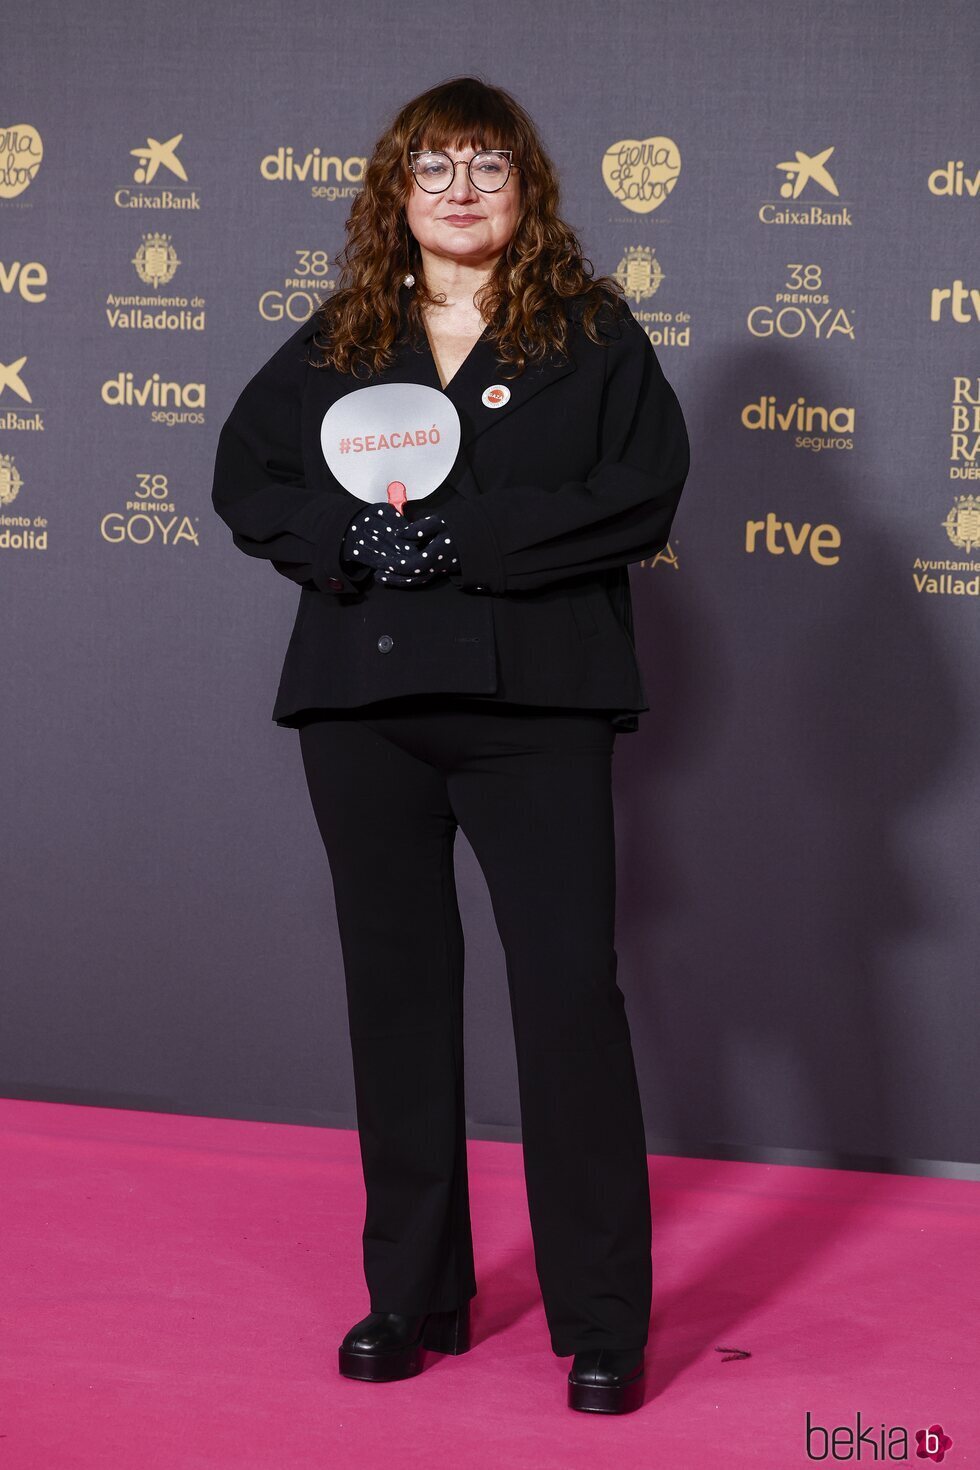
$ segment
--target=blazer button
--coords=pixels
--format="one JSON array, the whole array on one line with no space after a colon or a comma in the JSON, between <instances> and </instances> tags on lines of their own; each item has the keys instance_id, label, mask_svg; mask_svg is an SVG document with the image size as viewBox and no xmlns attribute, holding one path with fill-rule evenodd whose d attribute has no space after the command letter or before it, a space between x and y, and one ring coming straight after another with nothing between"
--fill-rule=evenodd
<instances>
[{"instance_id":1,"label":"blazer button","mask_svg":"<svg viewBox=\"0 0 980 1470\"><path fill-rule=\"evenodd\" d=\"M331 577L325 582L330 591L343 591L344 585L342 581L339 578Z\"/></svg>"},{"instance_id":2,"label":"blazer button","mask_svg":"<svg viewBox=\"0 0 980 1470\"><path fill-rule=\"evenodd\" d=\"M378 649L383 653L388 653L393 646L393 639L389 634L384 634L379 637L377 644Z\"/></svg>"}]
</instances>

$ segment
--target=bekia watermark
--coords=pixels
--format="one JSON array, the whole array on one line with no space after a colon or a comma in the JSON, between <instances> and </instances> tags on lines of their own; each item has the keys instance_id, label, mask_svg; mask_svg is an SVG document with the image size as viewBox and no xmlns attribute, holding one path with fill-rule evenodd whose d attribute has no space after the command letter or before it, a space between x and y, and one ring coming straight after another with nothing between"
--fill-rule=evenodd
<instances>
[{"instance_id":1,"label":"bekia watermark","mask_svg":"<svg viewBox=\"0 0 980 1470\"><path fill-rule=\"evenodd\" d=\"M855 1423L828 1427L813 1421L809 1409L806 1414L806 1454L808 1459L819 1461L884 1461L901 1462L910 1460L910 1434L903 1425L886 1426L883 1422L876 1426L870 1422L863 1428L861 1412L857 1411ZM939 1423L934 1423L928 1427L916 1430L913 1436L915 1447L912 1459L942 1462L954 1442Z\"/></svg>"}]
</instances>

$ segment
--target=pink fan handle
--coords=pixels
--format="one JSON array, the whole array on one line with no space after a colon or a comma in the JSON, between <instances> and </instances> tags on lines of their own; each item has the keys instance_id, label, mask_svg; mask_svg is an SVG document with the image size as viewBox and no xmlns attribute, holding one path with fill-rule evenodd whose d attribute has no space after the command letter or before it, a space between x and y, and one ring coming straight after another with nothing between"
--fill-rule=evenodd
<instances>
[{"instance_id":1,"label":"pink fan handle","mask_svg":"<svg viewBox=\"0 0 980 1470\"><path fill-rule=\"evenodd\" d=\"M404 507L407 497L406 487L403 482L393 481L387 487L387 494L388 502L396 508L400 514L404 515Z\"/></svg>"}]
</instances>

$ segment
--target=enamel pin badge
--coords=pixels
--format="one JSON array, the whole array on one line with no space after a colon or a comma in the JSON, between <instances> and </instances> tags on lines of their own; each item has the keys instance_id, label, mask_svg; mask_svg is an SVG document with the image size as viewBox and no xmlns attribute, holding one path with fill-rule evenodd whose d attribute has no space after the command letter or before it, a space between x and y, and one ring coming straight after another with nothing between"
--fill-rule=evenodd
<instances>
[{"instance_id":1,"label":"enamel pin badge","mask_svg":"<svg viewBox=\"0 0 980 1470\"><path fill-rule=\"evenodd\" d=\"M502 407L509 401L511 395L508 386L501 384L488 386L483 392L481 398L482 403L488 408L495 409Z\"/></svg>"}]
</instances>

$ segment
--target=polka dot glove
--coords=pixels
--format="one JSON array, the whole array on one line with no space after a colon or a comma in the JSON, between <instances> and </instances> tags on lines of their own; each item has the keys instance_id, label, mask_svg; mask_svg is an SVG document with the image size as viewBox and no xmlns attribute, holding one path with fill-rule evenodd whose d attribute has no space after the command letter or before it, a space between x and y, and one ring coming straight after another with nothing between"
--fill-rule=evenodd
<instances>
[{"instance_id":1,"label":"polka dot glove","mask_svg":"<svg viewBox=\"0 0 980 1470\"><path fill-rule=\"evenodd\" d=\"M435 512L407 523L402 536L398 538L401 547L393 561L394 572L385 571L378 574L379 579L393 585L417 585L442 575L458 570L458 558L444 521Z\"/></svg>"},{"instance_id":2,"label":"polka dot glove","mask_svg":"<svg viewBox=\"0 0 980 1470\"><path fill-rule=\"evenodd\" d=\"M391 504L385 503L357 513L347 528L341 555L353 564L372 566L377 579L390 586L403 587L421 585L458 567L458 562L443 520L434 514L409 523Z\"/></svg>"},{"instance_id":3,"label":"polka dot glove","mask_svg":"<svg viewBox=\"0 0 980 1470\"><path fill-rule=\"evenodd\" d=\"M396 541L402 539L407 523L395 507L386 503L365 505L354 514L346 529L341 550L341 561L353 567L366 565L377 570L385 568L390 561L390 555Z\"/></svg>"}]
</instances>

